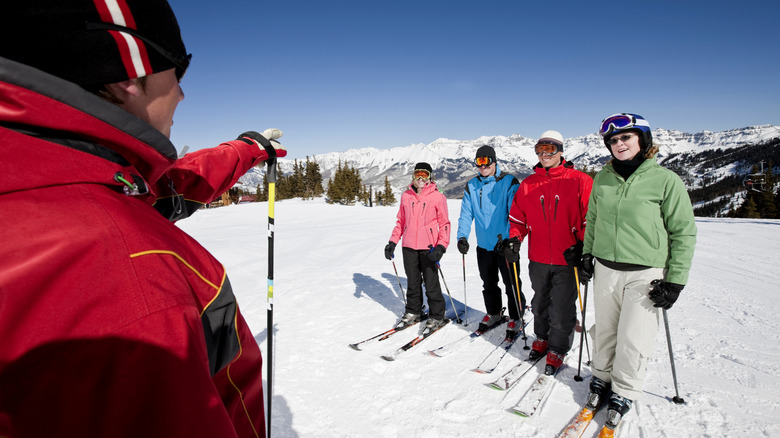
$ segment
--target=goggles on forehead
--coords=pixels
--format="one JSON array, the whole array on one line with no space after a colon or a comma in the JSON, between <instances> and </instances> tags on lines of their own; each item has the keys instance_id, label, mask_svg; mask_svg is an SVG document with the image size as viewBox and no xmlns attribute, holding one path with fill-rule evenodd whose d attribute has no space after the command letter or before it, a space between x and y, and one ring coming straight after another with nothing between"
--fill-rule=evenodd
<instances>
[{"instance_id":1,"label":"goggles on forehead","mask_svg":"<svg viewBox=\"0 0 780 438\"><path fill-rule=\"evenodd\" d=\"M415 170L413 175L413 179L418 180L429 180L430 178L430 172L424 169L418 169L416 170Z\"/></svg>"},{"instance_id":2,"label":"goggles on forehead","mask_svg":"<svg viewBox=\"0 0 780 438\"><path fill-rule=\"evenodd\" d=\"M487 156L483 157L479 157L475 158L475 165L478 167L488 166L492 164L494 160L490 157L485 157Z\"/></svg>"},{"instance_id":3,"label":"goggles on forehead","mask_svg":"<svg viewBox=\"0 0 780 438\"><path fill-rule=\"evenodd\" d=\"M537 144L535 148L535 152L537 156L545 155L550 156L555 155L558 151L558 146L554 144L546 143Z\"/></svg>"},{"instance_id":4,"label":"goggles on forehead","mask_svg":"<svg viewBox=\"0 0 780 438\"><path fill-rule=\"evenodd\" d=\"M602 121L599 133L602 137L608 135L618 130L622 130L632 128L636 126L645 126L649 128L649 123L645 120L641 118L638 119L632 115L624 113L616 114L607 118Z\"/></svg>"}]
</instances>

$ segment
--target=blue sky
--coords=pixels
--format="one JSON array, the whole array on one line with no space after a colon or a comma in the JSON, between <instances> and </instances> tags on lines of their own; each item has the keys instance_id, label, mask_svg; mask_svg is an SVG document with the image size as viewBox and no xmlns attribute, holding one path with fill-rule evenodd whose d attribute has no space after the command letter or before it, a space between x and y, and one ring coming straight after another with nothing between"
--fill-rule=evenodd
<instances>
[{"instance_id":1,"label":"blue sky","mask_svg":"<svg viewBox=\"0 0 780 438\"><path fill-rule=\"evenodd\" d=\"M441 137L466 140L485 135L521 135L534 138L549 128L560 131L565 138L594 133L603 117L616 112L635 112L650 120L651 126L688 132L719 131L761 124L780 124L780 35L774 30L780 7L776 1L708 2L665 1L617 2L490 0L406 1L305 1L169 0L178 18L185 44L194 57L182 85L186 97L177 110L171 137L178 149L187 144L191 150L213 146L246 130L283 129L283 142L293 158L363 147L385 148L430 142Z\"/></svg>"}]
</instances>

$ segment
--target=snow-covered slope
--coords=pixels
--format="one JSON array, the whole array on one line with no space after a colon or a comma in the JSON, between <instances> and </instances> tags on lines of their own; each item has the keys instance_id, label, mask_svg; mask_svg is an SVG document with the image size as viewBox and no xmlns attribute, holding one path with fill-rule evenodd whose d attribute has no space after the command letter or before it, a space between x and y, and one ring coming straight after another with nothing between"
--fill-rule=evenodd
<instances>
[{"instance_id":1,"label":"snow-covered slope","mask_svg":"<svg viewBox=\"0 0 780 438\"><path fill-rule=\"evenodd\" d=\"M485 338L441 359L423 353L474 330L484 311L474 251L465 256L465 282L463 259L454 247L445 254L441 268L456 306L468 305L468 327L452 324L391 363L378 358L414 335L406 332L358 353L347 346L392 326L404 310L392 264L383 258L383 250L395 221L396 207L333 206L320 201L285 200L276 204L274 331L275 355L273 438L447 437L554 437L585 399L590 368L582 367L583 382L575 382L577 360L561 376L537 418L529 421L507 412L531 382L526 379L505 394L484 386L526 355L520 343L491 376L470 371L494 345ZM654 357L650 360L644 394L626 418L624 437L691 437L780 436L780 294L780 220L696 219L699 233L690 281L669 315L680 392L688 404L676 405L669 400L675 394L663 327L656 336ZM178 224L213 252L226 266L240 306L264 352L266 348L267 203L255 203L201 211ZM520 278L527 298L534 296L524 268L528 265L524 250ZM587 301L586 327L594 320L592 295ZM450 220L458 218L460 201L450 200ZM401 262L396 262L404 289L407 285ZM595 423L604 424L604 413L596 417ZM584 435L593 438L595 428Z\"/></svg>"}]
</instances>

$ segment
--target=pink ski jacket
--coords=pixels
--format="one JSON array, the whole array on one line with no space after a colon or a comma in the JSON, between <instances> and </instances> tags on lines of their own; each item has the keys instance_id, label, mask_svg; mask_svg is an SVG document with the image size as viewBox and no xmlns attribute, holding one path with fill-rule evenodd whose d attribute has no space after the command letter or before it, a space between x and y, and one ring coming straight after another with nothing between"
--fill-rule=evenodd
<instances>
[{"instance_id":1,"label":"pink ski jacket","mask_svg":"<svg viewBox=\"0 0 780 438\"><path fill-rule=\"evenodd\" d=\"M447 248L450 240L450 225L446 197L438 191L435 183L430 183L417 194L410 183L409 189L402 194L396 223L389 240L397 244L403 235L402 247L419 250L428 249L429 245L434 247L441 245Z\"/></svg>"}]
</instances>

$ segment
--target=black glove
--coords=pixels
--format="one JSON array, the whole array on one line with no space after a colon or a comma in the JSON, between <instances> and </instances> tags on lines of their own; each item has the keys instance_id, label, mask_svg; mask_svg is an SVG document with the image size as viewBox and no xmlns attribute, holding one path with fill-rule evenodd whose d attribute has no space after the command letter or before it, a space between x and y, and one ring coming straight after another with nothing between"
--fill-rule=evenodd
<instances>
[{"instance_id":1,"label":"black glove","mask_svg":"<svg viewBox=\"0 0 780 438\"><path fill-rule=\"evenodd\" d=\"M505 259L511 263L519 262L519 254L521 246L521 241L516 237L512 237L512 238L504 240L502 244Z\"/></svg>"},{"instance_id":2,"label":"black glove","mask_svg":"<svg viewBox=\"0 0 780 438\"><path fill-rule=\"evenodd\" d=\"M679 284L666 282L662 280L654 280L650 283L653 287L649 294L649 298L655 303L654 307L660 307L667 310L671 308L678 298L681 291L683 290L684 286Z\"/></svg>"},{"instance_id":3,"label":"black glove","mask_svg":"<svg viewBox=\"0 0 780 438\"><path fill-rule=\"evenodd\" d=\"M582 258L583 242L579 241L575 244L568 248L563 252L563 256L568 266L574 267L579 265Z\"/></svg>"},{"instance_id":4,"label":"black glove","mask_svg":"<svg viewBox=\"0 0 780 438\"><path fill-rule=\"evenodd\" d=\"M460 253L466 255L469 249L469 245L467 240L465 237L461 237L458 241L457 243L457 247Z\"/></svg>"},{"instance_id":5,"label":"black glove","mask_svg":"<svg viewBox=\"0 0 780 438\"><path fill-rule=\"evenodd\" d=\"M441 245L437 245L435 248L431 245L429 245L430 252L429 252L427 256L431 261L435 262L439 262L446 251L445 247Z\"/></svg>"},{"instance_id":6,"label":"black glove","mask_svg":"<svg viewBox=\"0 0 780 438\"><path fill-rule=\"evenodd\" d=\"M579 280L581 284L586 285L591 279L593 275L594 269L594 257L590 254L584 254L578 266L578 272Z\"/></svg>"},{"instance_id":7,"label":"black glove","mask_svg":"<svg viewBox=\"0 0 780 438\"><path fill-rule=\"evenodd\" d=\"M388 260L392 260L394 251L396 246L396 243L389 241L389 243L385 246L384 253L385 251L385 256Z\"/></svg>"}]
</instances>

